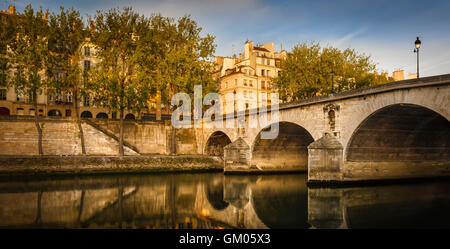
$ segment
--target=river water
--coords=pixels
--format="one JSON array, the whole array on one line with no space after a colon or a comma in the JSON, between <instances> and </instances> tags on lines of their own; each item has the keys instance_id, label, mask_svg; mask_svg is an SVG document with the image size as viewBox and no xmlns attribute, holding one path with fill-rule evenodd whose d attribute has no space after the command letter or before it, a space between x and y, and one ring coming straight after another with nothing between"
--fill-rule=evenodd
<instances>
[{"instance_id":1,"label":"river water","mask_svg":"<svg viewBox=\"0 0 450 249\"><path fill-rule=\"evenodd\" d=\"M341 188L307 188L305 174L225 176L221 173L200 173L196 174L115 175L22 179L0 179L0 227L5 228L196 228L450 228L450 181L444 181L363 187Z\"/></svg>"}]
</instances>

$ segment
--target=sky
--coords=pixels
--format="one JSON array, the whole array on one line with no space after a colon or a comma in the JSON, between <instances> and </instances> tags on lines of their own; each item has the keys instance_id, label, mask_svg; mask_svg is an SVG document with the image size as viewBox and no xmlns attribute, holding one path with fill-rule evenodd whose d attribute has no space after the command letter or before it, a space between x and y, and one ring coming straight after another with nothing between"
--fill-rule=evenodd
<instances>
[{"instance_id":1,"label":"sky","mask_svg":"<svg viewBox=\"0 0 450 249\"><path fill-rule=\"evenodd\" d=\"M420 77L450 73L450 0L431 0L425 1L407 0L341 0L329 1L317 0L311 1L279 0L275 1L265 0L92 0L64 0L60 1L38 0L15 0L17 11L22 12L25 6L30 3L36 8L40 6L51 11L58 11L60 6L77 8L83 15L95 15L96 10L106 10L116 7L130 6L139 13L146 15L157 13L172 17L179 17L189 14L203 29L202 34L210 33L216 37L216 56L231 56L242 52L246 40L252 41L256 44L263 44L273 41L278 52L281 48L291 51L292 47L301 42L318 42L323 46L333 46L341 49L352 48L359 52L370 56L377 65L377 70L391 73L397 69L405 69L405 75L416 72L416 55L413 51L415 38L419 36L422 43L420 50ZM0 0L0 7L3 9L14 0Z\"/></svg>"}]
</instances>

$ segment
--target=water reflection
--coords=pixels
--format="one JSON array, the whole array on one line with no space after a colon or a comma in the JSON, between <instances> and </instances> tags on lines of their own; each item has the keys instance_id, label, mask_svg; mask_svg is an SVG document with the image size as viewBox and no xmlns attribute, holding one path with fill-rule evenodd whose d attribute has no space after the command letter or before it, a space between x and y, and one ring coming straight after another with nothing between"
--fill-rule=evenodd
<instances>
[{"instance_id":1,"label":"water reflection","mask_svg":"<svg viewBox=\"0 0 450 249\"><path fill-rule=\"evenodd\" d=\"M314 228L450 228L450 182L435 182L433 183L408 184L381 186L328 189L308 189L308 221Z\"/></svg>"},{"instance_id":2,"label":"water reflection","mask_svg":"<svg viewBox=\"0 0 450 249\"><path fill-rule=\"evenodd\" d=\"M208 174L125 175L44 179L36 180L0 180L0 227L17 228L352 228L403 227L450 227L450 183L445 182L353 188L306 188L306 175L298 174L250 176L225 176L220 173Z\"/></svg>"}]
</instances>

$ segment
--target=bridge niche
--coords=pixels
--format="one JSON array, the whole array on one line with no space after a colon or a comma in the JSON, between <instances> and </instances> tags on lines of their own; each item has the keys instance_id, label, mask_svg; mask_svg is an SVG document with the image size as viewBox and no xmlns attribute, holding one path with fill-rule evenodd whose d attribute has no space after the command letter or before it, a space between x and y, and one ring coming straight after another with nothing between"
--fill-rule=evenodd
<instances>
[{"instance_id":1,"label":"bridge niche","mask_svg":"<svg viewBox=\"0 0 450 249\"><path fill-rule=\"evenodd\" d=\"M439 114L427 108L418 105L408 104L395 104L380 109L372 114L362 122L353 134L348 145L346 155L346 168L347 172L352 171L356 177L359 168L375 177L378 175L385 175L397 176L408 174L412 176L418 175L422 176L431 175L439 175L439 167L431 167L423 168L423 166L448 166L450 159L450 122Z\"/></svg>"},{"instance_id":2,"label":"bridge niche","mask_svg":"<svg viewBox=\"0 0 450 249\"><path fill-rule=\"evenodd\" d=\"M312 135L304 128L296 124L288 122L279 122L279 135L274 139L261 139L261 131L255 139L253 148L251 165L255 165L260 169L268 171L272 170L279 171L307 171L308 165L308 153L307 146L314 141ZM262 131L269 131L270 126L263 129Z\"/></svg>"},{"instance_id":3,"label":"bridge niche","mask_svg":"<svg viewBox=\"0 0 450 249\"><path fill-rule=\"evenodd\" d=\"M224 147L227 145L231 143L231 139L223 132L221 131L217 131L213 133L212 133L210 137L208 139L206 144L206 148L205 150L207 155L214 156L223 156L224 154Z\"/></svg>"}]
</instances>

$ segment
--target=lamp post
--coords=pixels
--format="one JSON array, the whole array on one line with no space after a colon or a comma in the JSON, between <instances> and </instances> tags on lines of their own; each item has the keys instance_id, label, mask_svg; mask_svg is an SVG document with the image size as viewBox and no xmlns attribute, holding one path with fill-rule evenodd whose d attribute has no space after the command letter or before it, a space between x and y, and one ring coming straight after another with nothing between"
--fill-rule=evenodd
<instances>
[{"instance_id":1,"label":"lamp post","mask_svg":"<svg viewBox=\"0 0 450 249\"><path fill-rule=\"evenodd\" d=\"M415 46L414 53L417 53L417 78L419 78L419 49L421 45L421 40L420 42L419 37L417 37L415 42Z\"/></svg>"},{"instance_id":2,"label":"lamp post","mask_svg":"<svg viewBox=\"0 0 450 249\"><path fill-rule=\"evenodd\" d=\"M335 93L334 90L334 71L332 71L331 74L331 93L334 94Z\"/></svg>"}]
</instances>

